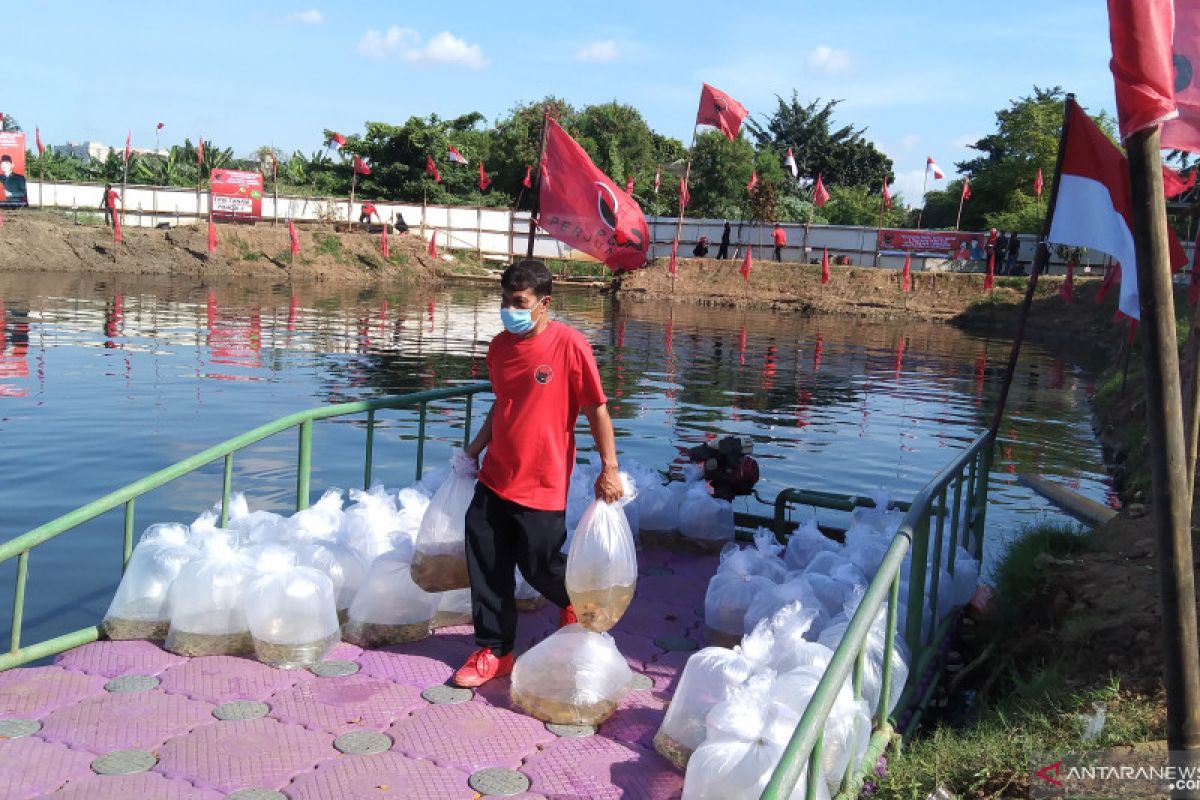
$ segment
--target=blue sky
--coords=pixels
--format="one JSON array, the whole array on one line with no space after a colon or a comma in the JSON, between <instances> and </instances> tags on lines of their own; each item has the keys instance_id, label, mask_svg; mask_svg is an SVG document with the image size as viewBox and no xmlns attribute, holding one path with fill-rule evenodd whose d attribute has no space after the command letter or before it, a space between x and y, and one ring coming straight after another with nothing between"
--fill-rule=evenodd
<instances>
[{"instance_id":1,"label":"blue sky","mask_svg":"<svg viewBox=\"0 0 1200 800\"><path fill-rule=\"evenodd\" d=\"M994 129L994 111L1037 86L1062 85L1091 110L1114 108L1105 5L1094 0L1014 0L1004 3L866 0L843 2L678 3L564 2L557 4L358 2L85 3L19 0L4 3L5 55L9 78L0 106L29 130L39 124L47 144L90 139L117 145L132 126L135 146L153 146L155 122L164 121L163 145L203 136L242 155L265 143L310 152L320 147L322 128L357 132L368 119L395 122L432 113L447 117L477 109L494 121L516 103L556 93L578 106L615 99L636 105L654 129L688 141L702 80L733 94L757 116L772 111L775 95L843 99L836 121L867 128L866 135L894 160L898 188L912 202L918 198L927 154L953 176L954 162L971 156L965 145Z\"/></svg>"}]
</instances>

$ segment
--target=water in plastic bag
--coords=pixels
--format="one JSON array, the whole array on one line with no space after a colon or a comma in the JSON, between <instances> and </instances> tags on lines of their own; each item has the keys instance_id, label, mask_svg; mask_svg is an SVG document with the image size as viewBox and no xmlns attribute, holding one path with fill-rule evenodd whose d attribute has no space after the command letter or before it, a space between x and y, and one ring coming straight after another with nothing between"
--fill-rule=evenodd
<instances>
[{"instance_id":1,"label":"water in plastic bag","mask_svg":"<svg viewBox=\"0 0 1200 800\"><path fill-rule=\"evenodd\" d=\"M438 595L426 592L413 582L409 561L397 553L385 553L372 562L365 581L352 602L343 632L346 641L367 648L414 641L426 638L439 601Z\"/></svg>"},{"instance_id":2,"label":"water in plastic bag","mask_svg":"<svg viewBox=\"0 0 1200 800\"><path fill-rule=\"evenodd\" d=\"M798 602L805 608L816 609L822 607L814 594L805 575L792 576L786 583L773 585L753 598L746 611L743 621L743 632L750 633L762 620L770 618L783 607Z\"/></svg>"},{"instance_id":3,"label":"water in plastic bag","mask_svg":"<svg viewBox=\"0 0 1200 800\"><path fill-rule=\"evenodd\" d=\"M872 625L868 633L862 687L862 696L872 714L878 709L882 684L882 669L886 640L886 619L882 612ZM892 670L887 712L891 713L901 697L908 675L908 656L899 632L895 639L895 647L890 655ZM832 624L821 632L818 642L835 651L848 626L848 621L843 620Z\"/></svg>"},{"instance_id":4,"label":"water in plastic bag","mask_svg":"<svg viewBox=\"0 0 1200 800\"><path fill-rule=\"evenodd\" d=\"M471 590L467 588L445 592L438 595L438 604L436 612L431 623L431 627L436 630L441 628L473 624Z\"/></svg>"},{"instance_id":5,"label":"water in plastic bag","mask_svg":"<svg viewBox=\"0 0 1200 800\"><path fill-rule=\"evenodd\" d=\"M705 634L708 642L715 646L731 647L737 644L743 636L746 613L757 595L771 591L778 579L787 578L773 542L773 536L768 531L764 536L756 535L756 547L740 549L730 544L723 550L717 571L709 583L704 602Z\"/></svg>"},{"instance_id":6,"label":"water in plastic bag","mask_svg":"<svg viewBox=\"0 0 1200 800\"><path fill-rule=\"evenodd\" d=\"M260 662L282 668L294 668L316 664L340 640L340 628L337 615L333 583L325 573L311 567L298 566L275 571L258 578L249 585L245 594L245 611L256 657Z\"/></svg>"},{"instance_id":7,"label":"water in plastic bag","mask_svg":"<svg viewBox=\"0 0 1200 800\"><path fill-rule=\"evenodd\" d=\"M341 490L331 488L325 491L319 500L310 507L297 512L289 518L290 540L307 542L335 539L340 528L343 515L342 507L343 503Z\"/></svg>"},{"instance_id":8,"label":"water in plastic bag","mask_svg":"<svg viewBox=\"0 0 1200 800\"><path fill-rule=\"evenodd\" d=\"M427 592L436 593L465 588L470 585L465 548L465 515L474 495L478 467L474 460L467 457L461 450L455 449L451 458L452 473L434 494L422 520L415 545L411 567L414 582Z\"/></svg>"},{"instance_id":9,"label":"water in plastic bag","mask_svg":"<svg viewBox=\"0 0 1200 800\"><path fill-rule=\"evenodd\" d=\"M734 513L730 502L713 497L707 484L702 481L697 481L690 484L686 495L680 507L680 547L687 550L707 554L718 553L725 544L732 541L735 535Z\"/></svg>"},{"instance_id":10,"label":"water in plastic bag","mask_svg":"<svg viewBox=\"0 0 1200 800\"><path fill-rule=\"evenodd\" d=\"M170 619L168 600L170 588L184 566L197 556L199 551L187 543L187 529L183 526L154 526L147 531L134 549L119 586L104 618L102 625L109 639L117 640L132 639L163 640L167 636ZM155 527L164 528L169 527L169 532L161 531L148 536Z\"/></svg>"},{"instance_id":11,"label":"water in plastic bag","mask_svg":"<svg viewBox=\"0 0 1200 800\"><path fill-rule=\"evenodd\" d=\"M197 556L181 569L169 592L171 622L165 644L167 650L185 656L212 655L240 655L252 652L252 643L244 611L243 594L247 585L256 577L252 560L244 553L232 546L228 538L213 536Z\"/></svg>"},{"instance_id":12,"label":"water in plastic bag","mask_svg":"<svg viewBox=\"0 0 1200 800\"><path fill-rule=\"evenodd\" d=\"M609 630L622 616L632 600L637 580L637 558L634 540L621 507L596 499L582 516L568 552L565 576L566 589L580 624L591 631L602 632Z\"/></svg>"},{"instance_id":13,"label":"water in plastic bag","mask_svg":"<svg viewBox=\"0 0 1200 800\"><path fill-rule=\"evenodd\" d=\"M633 676L627 663L610 635L587 630L577 623L560 629L520 656L514 666L511 685L511 699L514 705L530 715L545 722L576 725L599 725L615 711L628 689Z\"/></svg>"},{"instance_id":14,"label":"water in plastic bag","mask_svg":"<svg viewBox=\"0 0 1200 800\"><path fill-rule=\"evenodd\" d=\"M335 603L340 621L345 622L354 599L366 579L368 563L357 551L343 544L335 542L322 542L303 546L297 549L297 563L302 566L312 567L324 573L332 582L335 594Z\"/></svg>"},{"instance_id":15,"label":"water in plastic bag","mask_svg":"<svg viewBox=\"0 0 1200 800\"><path fill-rule=\"evenodd\" d=\"M826 536L820 531L815 518L810 517L795 530L788 539L783 558L786 568L796 572L805 571L814 557L823 552L835 552L841 549L841 545Z\"/></svg>"}]
</instances>

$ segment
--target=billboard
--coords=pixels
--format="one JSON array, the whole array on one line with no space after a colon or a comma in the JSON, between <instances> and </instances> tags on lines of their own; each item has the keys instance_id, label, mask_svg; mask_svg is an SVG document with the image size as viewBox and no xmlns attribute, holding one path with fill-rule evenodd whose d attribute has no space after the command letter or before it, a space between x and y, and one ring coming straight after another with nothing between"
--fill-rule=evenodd
<instances>
[{"instance_id":1,"label":"billboard","mask_svg":"<svg viewBox=\"0 0 1200 800\"><path fill-rule=\"evenodd\" d=\"M220 217L246 219L261 219L264 180L261 173L255 172L220 169L213 169L211 175L211 194L213 216Z\"/></svg>"},{"instance_id":2,"label":"billboard","mask_svg":"<svg viewBox=\"0 0 1200 800\"><path fill-rule=\"evenodd\" d=\"M0 206L9 207L28 206L26 175L25 133L16 131L0 132Z\"/></svg>"},{"instance_id":3,"label":"billboard","mask_svg":"<svg viewBox=\"0 0 1200 800\"><path fill-rule=\"evenodd\" d=\"M907 251L917 253L935 254L962 261L983 261L986 257L986 234L978 233L932 230L890 229L879 229L877 248L881 251Z\"/></svg>"}]
</instances>

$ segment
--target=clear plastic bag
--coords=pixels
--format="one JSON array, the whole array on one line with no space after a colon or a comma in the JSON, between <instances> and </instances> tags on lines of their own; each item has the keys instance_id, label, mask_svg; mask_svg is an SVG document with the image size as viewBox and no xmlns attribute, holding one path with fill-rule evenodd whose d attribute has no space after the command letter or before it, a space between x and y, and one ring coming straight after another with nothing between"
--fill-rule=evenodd
<instances>
[{"instance_id":1,"label":"clear plastic bag","mask_svg":"<svg viewBox=\"0 0 1200 800\"><path fill-rule=\"evenodd\" d=\"M467 457L461 450L455 449L451 459L452 473L434 494L422 520L415 545L411 567L414 582L427 592L436 593L464 588L470 585L465 548L465 515L474 495L478 467L474 460Z\"/></svg>"},{"instance_id":2,"label":"clear plastic bag","mask_svg":"<svg viewBox=\"0 0 1200 800\"><path fill-rule=\"evenodd\" d=\"M756 800L764 789L799 721L799 716L789 707L771 699L769 692L770 677L753 678L747 685L731 688L728 699L713 708L706 718L707 734L703 744L694 752L688 763L683 792L683 800ZM806 767L791 797L797 799L805 797ZM822 780L818 785L817 797L826 800L830 797Z\"/></svg>"},{"instance_id":3,"label":"clear plastic bag","mask_svg":"<svg viewBox=\"0 0 1200 800\"><path fill-rule=\"evenodd\" d=\"M226 537L212 537L199 554L181 569L169 592L171 622L165 644L167 650L185 656L212 655L239 655L253 652L252 643L242 601L245 588L254 577L254 564L246 554L235 549Z\"/></svg>"},{"instance_id":4,"label":"clear plastic bag","mask_svg":"<svg viewBox=\"0 0 1200 800\"><path fill-rule=\"evenodd\" d=\"M170 611L168 601L170 587L186 564L198 555L198 550L187 544L187 529L183 526L168 526L171 532L161 536L147 531L134 549L119 586L104 618L102 625L108 638L115 640L141 639L162 641L167 637L170 620Z\"/></svg>"},{"instance_id":5,"label":"clear plastic bag","mask_svg":"<svg viewBox=\"0 0 1200 800\"><path fill-rule=\"evenodd\" d=\"M566 588L580 624L591 631L602 632L609 630L622 616L632 600L637 580L637 557L634 542L622 509L616 505L597 500L583 514L568 552L565 576Z\"/></svg>"},{"instance_id":6,"label":"clear plastic bag","mask_svg":"<svg viewBox=\"0 0 1200 800\"><path fill-rule=\"evenodd\" d=\"M882 685L882 669L886 639L886 618L882 607L880 613L870 628L867 639L865 664L861 693L871 714L878 709ZM894 649L890 655L892 666L891 682L887 708L888 714L893 711L903 692L908 675L908 656L901 635L897 632ZM818 642L835 651L848 627L848 621L844 619L830 625L820 633Z\"/></svg>"},{"instance_id":7,"label":"clear plastic bag","mask_svg":"<svg viewBox=\"0 0 1200 800\"><path fill-rule=\"evenodd\" d=\"M633 676L627 663L609 634L589 631L576 623L560 629L517 658L512 674L511 698L514 705L543 722L579 725L599 725L613 713L626 693Z\"/></svg>"},{"instance_id":8,"label":"clear plastic bag","mask_svg":"<svg viewBox=\"0 0 1200 800\"><path fill-rule=\"evenodd\" d=\"M764 620L758 624L769 628L774 642L771 654L770 667L778 673L786 672L801 666L811 665L823 670L829 663L832 657L832 649L807 638L819 614L816 609L808 608L797 602L788 604L779 610L768 620Z\"/></svg>"},{"instance_id":9,"label":"clear plastic bag","mask_svg":"<svg viewBox=\"0 0 1200 800\"><path fill-rule=\"evenodd\" d=\"M709 583L704 602L705 634L708 642L715 646L731 647L737 644L743 636L746 613L757 595L771 591L777 580L786 577L771 533L756 534L756 547L740 549L730 544L723 550L717 571Z\"/></svg>"},{"instance_id":10,"label":"clear plastic bag","mask_svg":"<svg viewBox=\"0 0 1200 800\"><path fill-rule=\"evenodd\" d=\"M426 592L413 582L409 562L396 553L386 553L372 562L365 581L350 607L348 620L343 629L345 641L367 648L416 641L426 638L430 632L430 625L438 604L438 595Z\"/></svg>"},{"instance_id":11,"label":"clear plastic bag","mask_svg":"<svg viewBox=\"0 0 1200 800\"><path fill-rule=\"evenodd\" d=\"M342 506L343 502L341 490L332 488L325 491L317 503L292 515L289 519L289 540L293 542L310 542L335 539L340 528L343 515Z\"/></svg>"},{"instance_id":12,"label":"clear plastic bag","mask_svg":"<svg viewBox=\"0 0 1200 800\"><path fill-rule=\"evenodd\" d=\"M723 546L734 539L735 533L734 515L731 502L713 497L707 484L697 480L690 485L685 498L680 507L680 547L692 551L708 554L720 552Z\"/></svg>"},{"instance_id":13,"label":"clear plastic bag","mask_svg":"<svg viewBox=\"0 0 1200 800\"><path fill-rule=\"evenodd\" d=\"M679 499L669 486L663 484L658 480L648 480L639 486L639 494L634 503L639 514L639 525L643 543L647 545L670 545L678 535L679 527Z\"/></svg>"},{"instance_id":14,"label":"clear plastic bag","mask_svg":"<svg viewBox=\"0 0 1200 800\"><path fill-rule=\"evenodd\" d=\"M765 668L771 658L774 645L773 633L764 626L745 637L741 646L730 649L708 646L689 657L663 720L652 742L657 752L681 769L685 768L692 753L704 741L706 729L705 719L710 710L725 699L728 688L740 685Z\"/></svg>"},{"instance_id":15,"label":"clear plastic bag","mask_svg":"<svg viewBox=\"0 0 1200 800\"><path fill-rule=\"evenodd\" d=\"M815 518L810 517L795 530L790 536L785 549L783 558L786 568L796 572L805 571L814 557L823 552L834 552L840 549L840 545L826 536L820 531Z\"/></svg>"},{"instance_id":16,"label":"clear plastic bag","mask_svg":"<svg viewBox=\"0 0 1200 800\"><path fill-rule=\"evenodd\" d=\"M148 526L138 539L138 545L197 546L196 540L192 537L189 527L178 523L158 523Z\"/></svg>"},{"instance_id":17,"label":"clear plastic bag","mask_svg":"<svg viewBox=\"0 0 1200 800\"><path fill-rule=\"evenodd\" d=\"M430 627L434 629L473 624L471 590L467 588L441 593L438 597L438 605Z\"/></svg>"},{"instance_id":18,"label":"clear plastic bag","mask_svg":"<svg viewBox=\"0 0 1200 800\"><path fill-rule=\"evenodd\" d=\"M395 498L378 483L368 492L353 490L349 492L352 503L341 518L338 540L359 552L368 563L383 553L395 548L395 540L400 534L402 520Z\"/></svg>"},{"instance_id":19,"label":"clear plastic bag","mask_svg":"<svg viewBox=\"0 0 1200 800\"><path fill-rule=\"evenodd\" d=\"M527 582L518 567L515 571L515 598L518 611L525 612L533 612L545 606L548 601Z\"/></svg>"},{"instance_id":20,"label":"clear plastic bag","mask_svg":"<svg viewBox=\"0 0 1200 800\"><path fill-rule=\"evenodd\" d=\"M903 520L904 513L898 510L888 510L891 503L890 493L883 489L879 489L871 493L871 497L874 503L874 508L861 507L854 510L852 516L854 523L872 528L876 532L884 535L889 539L895 534Z\"/></svg>"},{"instance_id":21,"label":"clear plastic bag","mask_svg":"<svg viewBox=\"0 0 1200 800\"><path fill-rule=\"evenodd\" d=\"M791 577L786 583L772 586L754 597L746 611L743 621L743 632L750 633L762 621L768 619L785 606L797 602L806 609L820 609L820 604L809 585L807 577L803 575Z\"/></svg>"},{"instance_id":22,"label":"clear plastic bag","mask_svg":"<svg viewBox=\"0 0 1200 800\"><path fill-rule=\"evenodd\" d=\"M316 664L340 640L340 628L337 616L333 583L327 575L311 567L298 566L280 570L264 575L251 583L245 592L245 611L256 657L260 662L282 668L294 668Z\"/></svg>"},{"instance_id":23,"label":"clear plastic bag","mask_svg":"<svg viewBox=\"0 0 1200 800\"><path fill-rule=\"evenodd\" d=\"M335 542L322 542L304 546L297 550L297 563L302 566L312 567L324 573L332 582L335 594L335 603L339 620L344 623L348 618L349 609L356 595L366 579L368 565L366 561L358 552L343 544Z\"/></svg>"}]
</instances>

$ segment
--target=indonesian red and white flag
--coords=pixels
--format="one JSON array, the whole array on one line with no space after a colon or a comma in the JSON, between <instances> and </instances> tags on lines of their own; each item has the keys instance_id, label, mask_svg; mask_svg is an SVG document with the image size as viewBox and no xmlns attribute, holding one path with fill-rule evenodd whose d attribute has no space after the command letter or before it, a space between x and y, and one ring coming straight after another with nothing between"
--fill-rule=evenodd
<instances>
[{"instance_id":1,"label":"indonesian red and white flag","mask_svg":"<svg viewBox=\"0 0 1200 800\"><path fill-rule=\"evenodd\" d=\"M483 161L481 159L478 163L479 176L478 185L481 192L486 191L492 181L486 172Z\"/></svg>"},{"instance_id":2,"label":"indonesian red and white flag","mask_svg":"<svg viewBox=\"0 0 1200 800\"><path fill-rule=\"evenodd\" d=\"M204 141L202 137L199 137L196 150L197 154L197 161L198 165L202 165L204 157Z\"/></svg>"},{"instance_id":3,"label":"indonesian red and white flag","mask_svg":"<svg viewBox=\"0 0 1200 800\"><path fill-rule=\"evenodd\" d=\"M433 229L430 241L428 247L428 254L431 258L436 259L438 258L437 238L438 233L438 229Z\"/></svg>"},{"instance_id":4,"label":"indonesian red and white flag","mask_svg":"<svg viewBox=\"0 0 1200 800\"><path fill-rule=\"evenodd\" d=\"M123 243L123 234L120 219L120 215L114 212L112 215L113 221L113 235L115 243Z\"/></svg>"},{"instance_id":5,"label":"indonesian red and white flag","mask_svg":"<svg viewBox=\"0 0 1200 800\"><path fill-rule=\"evenodd\" d=\"M386 259L390 259L390 249L388 237L388 225L384 224L382 227L380 241L380 249L382 258Z\"/></svg>"},{"instance_id":6,"label":"indonesian red and white flag","mask_svg":"<svg viewBox=\"0 0 1200 800\"><path fill-rule=\"evenodd\" d=\"M527 170L522 182L523 188L532 188L531 165L527 165Z\"/></svg>"},{"instance_id":7,"label":"indonesian red and white flag","mask_svg":"<svg viewBox=\"0 0 1200 800\"><path fill-rule=\"evenodd\" d=\"M717 127L731 142L738 136L742 122L748 114L747 108L727 94L704 82L702 90L696 123Z\"/></svg>"},{"instance_id":8,"label":"indonesian red and white flag","mask_svg":"<svg viewBox=\"0 0 1200 800\"><path fill-rule=\"evenodd\" d=\"M555 238L603 262L615 271L638 269L645 264L649 243L648 227L640 206L594 164L580 145L562 129L554 119L546 117L547 130L540 168L538 225Z\"/></svg>"},{"instance_id":9,"label":"indonesian red and white flag","mask_svg":"<svg viewBox=\"0 0 1200 800\"><path fill-rule=\"evenodd\" d=\"M1165 123L1162 129L1160 144L1164 148L1200 152L1200 74L1196 71L1200 66L1200 4L1180 0L1175 7L1173 50L1176 82L1173 88L1178 117Z\"/></svg>"},{"instance_id":10,"label":"indonesian red and white flag","mask_svg":"<svg viewBox=\"0 0 1200 800\"><path fill-rule=\"evenodd\" d=\"M165 123L161 122L161 121L157 123L156 127L156 131L160 131L164 128L165 124Z\"/></svg>"},{"instance_id":11,"label":"indonesian red and white flag","mask_svg":"<svg viewBox=\"0 0 1200 800\"><path fill-rule=\"evenodd\" d=\"M655 194L658 194L661 184L661 164L656 169L655 183L654 188Z\"/></svg>"},{"instance_id":12,"label":"indonesian red and white flag","mask_svg":"<svg viewBox=\"0 0 1200 800\"><path fill-rule=\"evenodd\" d=\"M425 171L437 182L441 182L440 172L434 162L431 155L427 155L427 161Z\"/></svg>"},{"instance_id":13,"label":"indonesian red and white flag","mask_svg":"<svg viewBox=\"0 0 1200 800\"><path fill-rule=\"evenodd\" d=\"M669 274L673 277L675 277L677 273L677 260L678 238L674 239L672 244L668 267Z\"/></svg>"},{"instance_id":14,"label":"indonesian red and white flag","mask_svg":"<svg viewBox=\"0 0 1200 800\"><path fill-rule=\"evenodd\" d=\"M366 176L371 175L371 167L357 154L353 156L353 172L359 174Z\"/></svg>"},{"instance_id":15,"label":"indonesian red and white flag","mask_svg":"<svg viewBox=\"0 0 1200 800\"><path fill-rule=\"evenodd\" d=\"M131 130L127 133L127 137L125 145L124 158L127 163L131 156Z\"/></svg>"},{"instance_id":16,"label":"indonesian red and white flag","mask_svg":"<svg viewBox=\"0 0 1200 800\"><path fill-rule=\"evenodd\" d=\"M44 146L40 134L40 127L35 127L35 137L36 145L39 156L41 156L44 152Z\"/></svg>"},{"instance_id":17,"label":"indonesian red and white flag","mask_svg":"<svg viewBox=\"0 0 1200 800\"><path fill-rule=\"evenodd\" d=\"M1135 247L1132 232L1132 204L1126 158L1074 100L1068 100L1062 167L1058 180L1054 214L1048 237L1054 244L1083 247L1106 253L1122 264L1131 266L1122 272L1118 306L1121 312L1134 319L1140 319ZM1176 269L1187 262L1187 257L1172 231L1170 241L1172 269Z\"/></svg>"},{"instance_id":18,"label":"indonesian red and white flag","mask_svg":"<svg viewBox=\"0 0 1200 800\"><path fill-rule=\"evenodd\" d=\"M818 208L823 207L830 199L830 194L824 185L821 174L819 174L813 190L813 204Z\"/></svg>"},{"instance_id":19,"label":"indonesian red and white flag","mask_svg":"<svg viewBox=\"0 0 1200 800\"><path fill-rule=\"evenodd\" d=\"M934 160L930 157L927 157L927 171L932 172L933 178L936 179L944 179L944 173Z\"/></svg>"},{"instance_id":20,"label":"indonesian red and white flag","mask_svg":"<svg viewBox=\"0 0 1200 800\"><path fill-rule=\"evenodd\" d=\"M346 144L346 137L335 131L330 135L331 144L339 148Z\"/></svg>"},{"instance_id":21,"label":"indonesian red and white flag","mask_svg":"<svg viewBox=\"0 0 1200 800\"><path fill-rule=\"evenodd\" d=\"M469 161L459 152L455 146L451 145L448 148L448 156L451 162L458 163L465 165L469 165Z\"/></svg>"},{"instance_id":22,"label":"indonesian red and white flag","mask_svg":"<svg viewBox=\"0 0 1200 800\"><path fill-rule=\"evenodd\" d=\"M213 219L210 217L208 221L207 250L209 254L215 253L219 244L216 228Z\"/></svg>"},{"instance_id":23,"label":"indonesian red and white flag","mask_svg":"<svg viewBox=\"0 0 1200 800\"><path fill-rule=\"evenodd\" d=\"M690 201L690 193L687 186L686 177L681 176L679 185L680 201L680 205L681 211L686 208Z\"/></svg>"},{"instance_id":24,"label":"indonesian red and white flag","mask_svg":"<svg viewBox=\"0 0 1200 800\"><path fill-rule=\"evenodd\" d=\"M882 187L882 199L887 209L893 208L888 186L888 178L885 176Z\"/></svg>"},{"instance_id":25,"label":"indonesian red and white flag","mask_svg":"<svg viewBox=\"0 0 1200 800\"><path fill-rule=\"evenodd\" d=\"M789 147L786 155L784 164L794 178L798 176L798 166L791 147Z\"/></svg>"},{"instance_id":26,"label":"indonesian red and white flag","mask_svg":"<svg viewBox=\"0 0 1200 800\"><path fill-rule=\"evenodd\" d=\"M827 248L823 248L823 251L821 265L821 284L828 284L831 278L829 257Z\"/></svg>"},{"instance_id":27,"label":"indonesian red and white flag","mask_svg":"<svg viewBox=\"0 0 1200 800\"><path fill-rule=\"evenodd\" d=\"M294 257L300 254L301 250L299 236L292 219L288 219L288 224L290 249L291 255Z\"/></svg>"},{"instance_id":28,"label":"indonesian red and white flag","mask_svg":"<svg viewBox=\"0 0 1200 800\"><path fill-rule=\"evenodd\" d=\"M1120 135L1123 142L1135 132L1158 125L1177 117L1175 90L1176 76L1184 77L1182 70L1177 72L1173 62L1173 38L1175 34L1175 9L1173 0L1108 0L1112 60L1110 66L1114 79ZM1200 7L1189 0L1178 0L1186 16L1200 14Z\"/></svg>"},{"instance_id":29,"label":"indonesian red and white flag","mask_svg":"<svg viewBox=\"0 0 1200 800\"><path fill-rule=\"evenodd\" d=\"M747 191L751 193L753 192L758 183L758 178L756 170L752 170L751 176L747 184Z\"/></svg>"},{"instance_id":30,"label":"indonesian red and white flag","mask_svg":"<svg viewBox=\"0 0 1200 800\"><path fill-rule=\"evenodd\" d=\"M904 264L902 270L902 291L908 294L911 290L911 252L906 251Z\"/></svg>"},{"instance_id":31,"label":"indonesian red and white flag","mask_svg":"<svg viewBox=\"0 0 1200 800\"><path fill-rule=\"evenodd\" d=\"M963 201L967 200L971 198L971 194L969 182L969 178L964 178L961 197Z\"/></svg>"}]
</instances>

